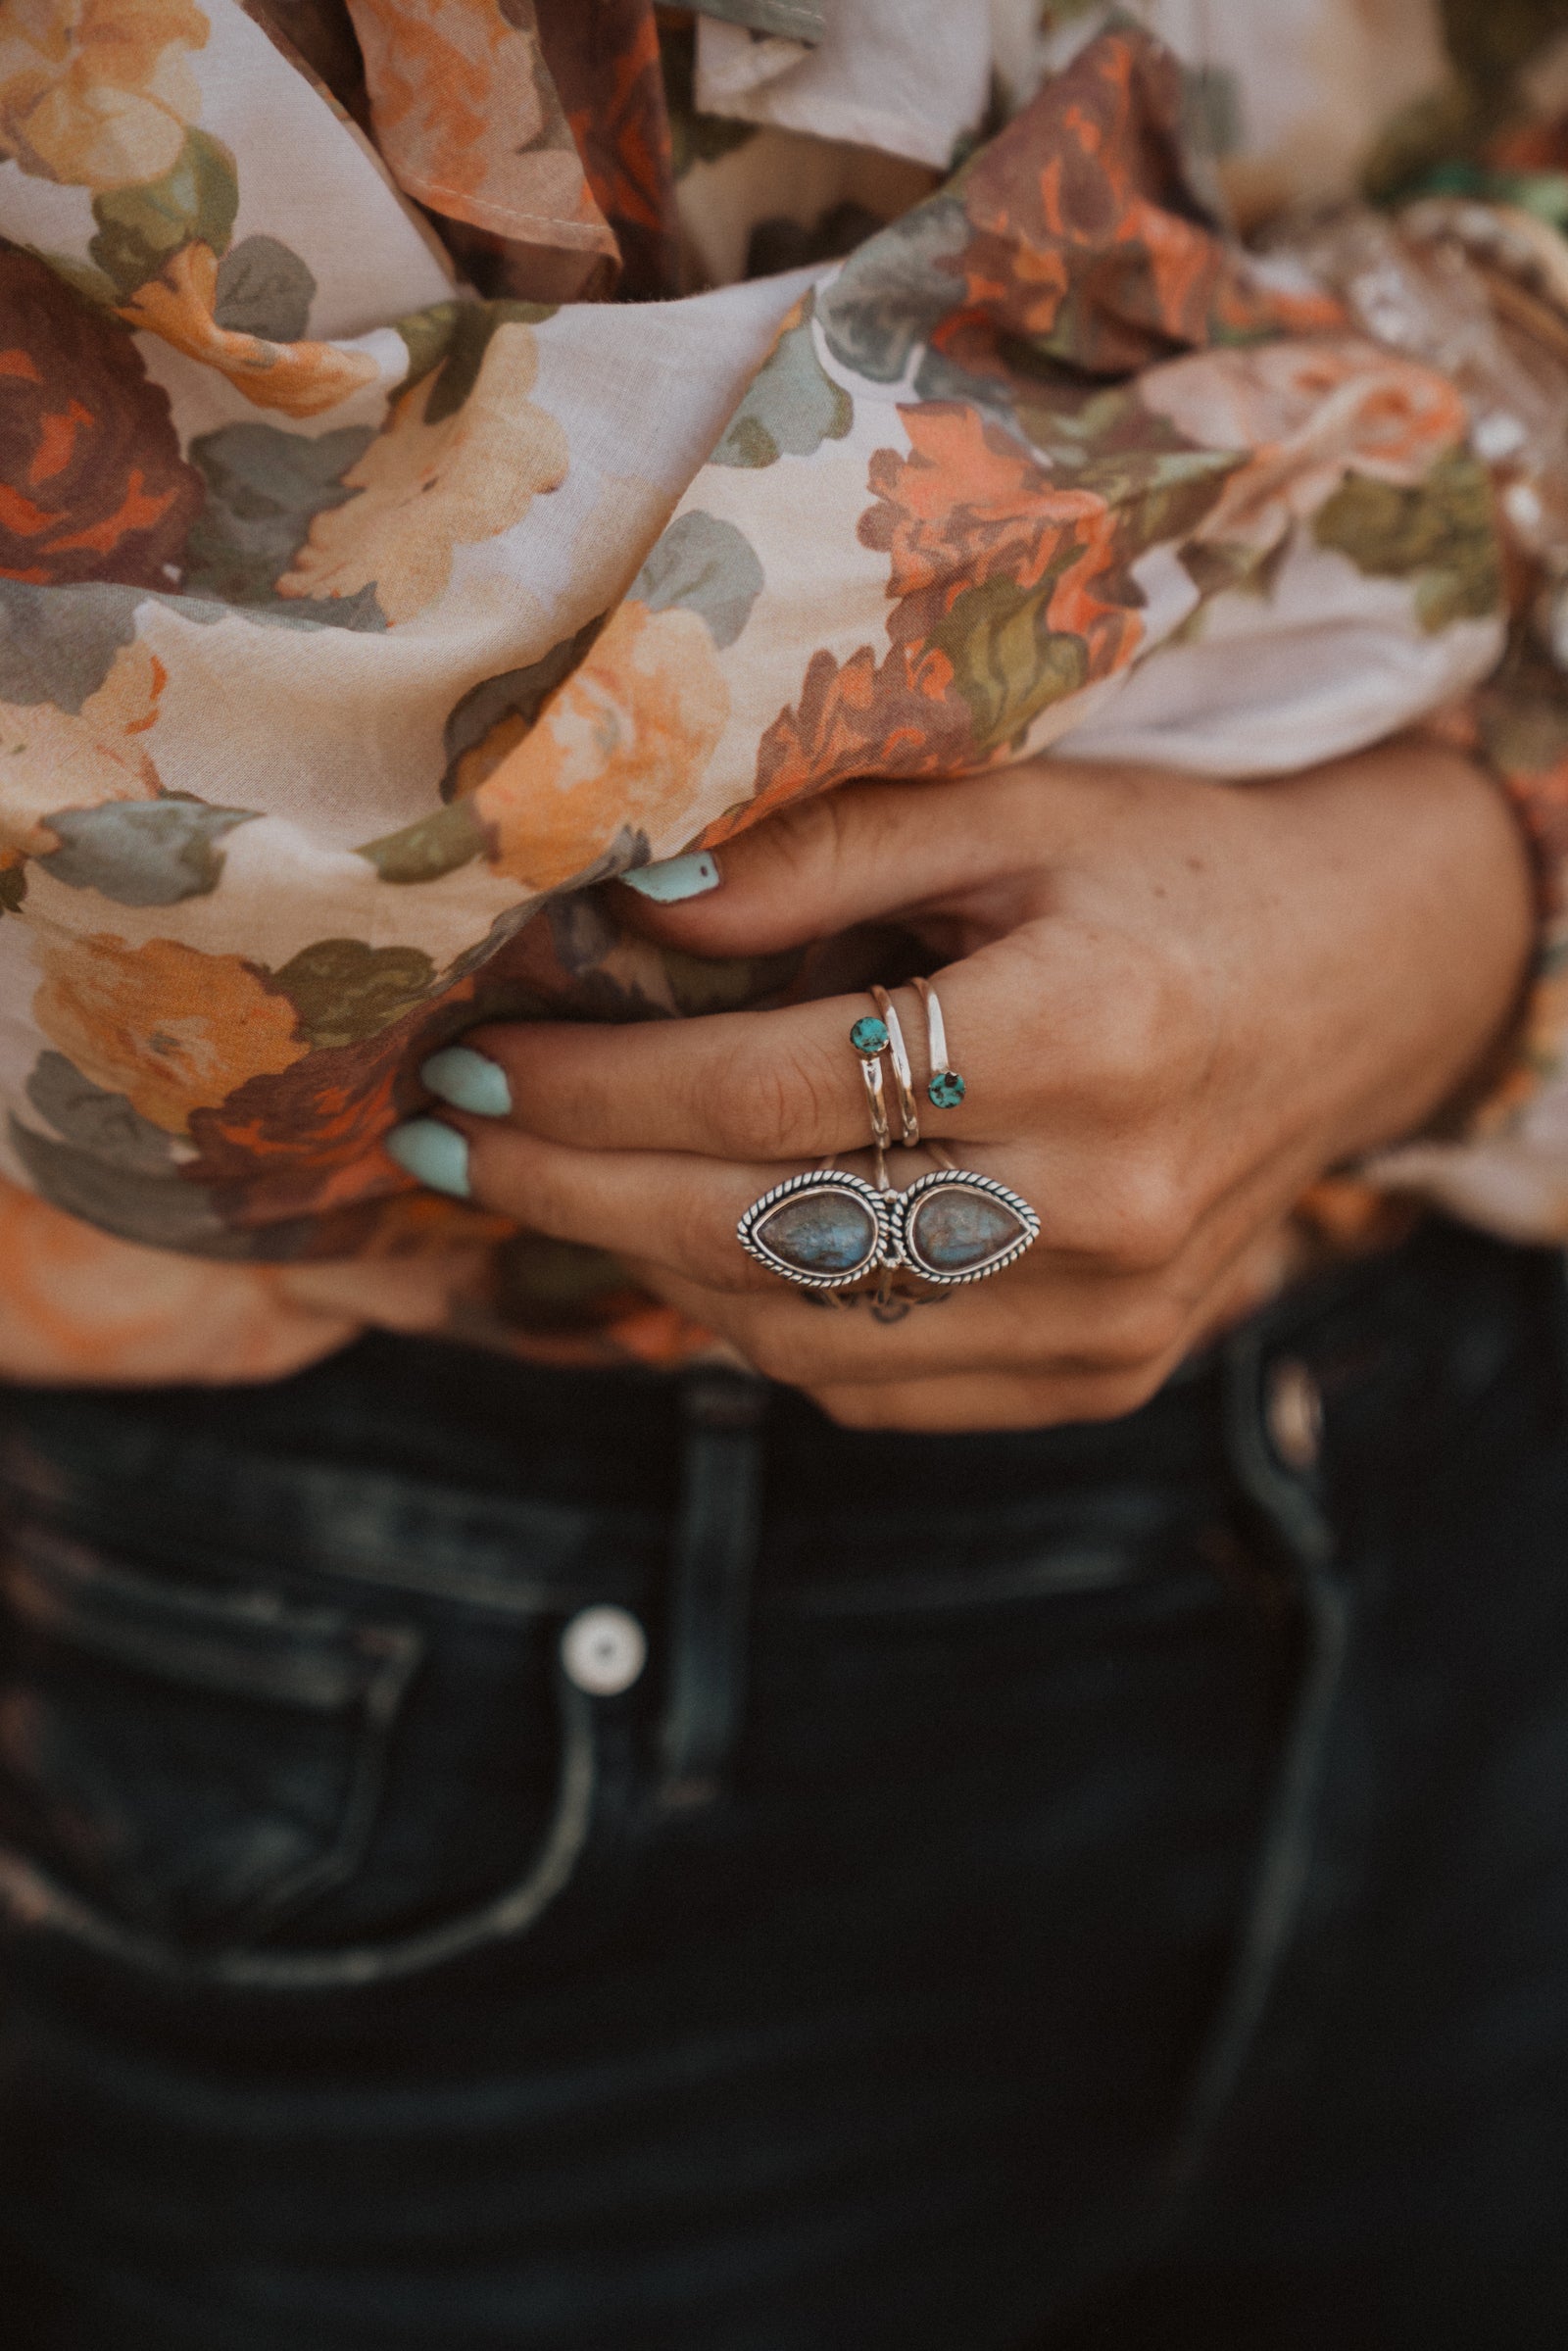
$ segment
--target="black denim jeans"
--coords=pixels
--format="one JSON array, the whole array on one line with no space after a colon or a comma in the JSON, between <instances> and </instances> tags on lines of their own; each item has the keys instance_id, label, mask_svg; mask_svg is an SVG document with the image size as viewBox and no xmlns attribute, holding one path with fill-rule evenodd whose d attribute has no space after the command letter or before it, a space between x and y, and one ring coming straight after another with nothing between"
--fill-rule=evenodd
<instances>
[{"instance_id":1,"label":"black denim jeans","mask_svg":"<svg viewBox=\"0 0 1568 2351\"><path fill-rule=\"evenodd\" d=\"M722 1377L664 1384L507 1368L441 1347L375 1340L272 1390L131 1395L12 1393L0 1408L5 1527L0 1626L0 1886L12 1923L0 1984L0 2336L7 2351L1128 2351L1144 2346L1545 2347L1568 2338L1568 1471L1558 1262L1435 1227L1402 1252L1286 1301L1117 1426L938 1441L844 1435L795 1399Z\"/></svg>"}]
</instances>

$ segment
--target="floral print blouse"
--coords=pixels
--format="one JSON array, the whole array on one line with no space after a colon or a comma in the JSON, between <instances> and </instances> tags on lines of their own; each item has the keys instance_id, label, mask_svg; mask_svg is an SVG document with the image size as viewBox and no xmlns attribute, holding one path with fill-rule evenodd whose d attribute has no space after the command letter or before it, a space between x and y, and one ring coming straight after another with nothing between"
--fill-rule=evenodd
<instances>
[{"instance_id":1,"label":"floral print blouse","mask_svg":"<svg viewBox=\"0 0 1568 2351\"><path fill-rule=\"evenodd\" d=\"M1542 969L1511 1065L1459 1131L1425 1137L1302 1204L1298 1251L1363 1232L1379 1198L1421 1198L1518 1237L1568 1239L1568 1108L1561 893L1568 835L1568 49L1555 0L1148 0L1137 8L950 0L0 0L0 1372L97 1383L275 1377L371 1324L490 1340L563 1356L675 1361L703 1339L597 1257L414 1187L381 1147L421 1102L420 1062L481 1018L660 1018L780 998L795 981L778 963L696 964L618 931L609 876L729 836L799 796L865 775L948 776L1052 749L1259 780L1427 724L1488 756L1540 849Z\"/></svg>"}]
</instances>

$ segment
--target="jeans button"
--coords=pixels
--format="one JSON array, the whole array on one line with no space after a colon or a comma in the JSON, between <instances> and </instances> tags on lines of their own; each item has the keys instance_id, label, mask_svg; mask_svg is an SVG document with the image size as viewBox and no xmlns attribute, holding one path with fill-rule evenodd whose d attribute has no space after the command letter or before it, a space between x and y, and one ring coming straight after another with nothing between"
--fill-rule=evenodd
<instances>
[{"instance_id":1,"label":"jeans button","mask_svg":"<svg viewBox=\"0 0 1568 2351\"><path fill-rule=\"evenodd\" d=\"M562 1664L567 1677L580 1690L595 1696L616 1696L631 1688L640 1677L647 1659L647 1640L640 1622L624 1608L602 1603L583 1609L566 1624L561 1640Z\"/></svg>"},{"instance_id":2,"label":"jeans button","mask_svg":"<svg viewBox=\"0 0 1568 2351\"><path fill-rule=\"evenodd\" d=\"M1319 1462L1323 1439L1323 1402L1318 1383L1306 1365L1297 1357L1281 1357L1267 1369L1264 1394L1264 1420L1270 1443L1283 1465L1298 1472L1309 1471Z\"/></svg>"}]
</instances>

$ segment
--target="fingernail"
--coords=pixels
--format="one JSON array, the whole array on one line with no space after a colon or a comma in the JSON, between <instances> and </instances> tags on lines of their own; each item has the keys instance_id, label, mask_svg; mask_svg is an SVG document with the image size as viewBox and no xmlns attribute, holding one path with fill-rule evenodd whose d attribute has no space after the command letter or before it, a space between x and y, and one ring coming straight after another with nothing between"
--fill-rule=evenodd
<instances>
[{"instance_id":1,"label":"fingernail","mask_svg":"<svg viewBox=\"0 0 1568 2351\"><path fill-rule=\"evenodd\" d=\"M465 1046L453 1046L437 1052L422 1064L419 1074L424 1085L441 1100L458 1108L478 1115L500 1117L510 1113L514 1104L507 1073L492 1059Z\"/></svg>"},{"instance_id":2,"label":"fingernail","mask_svg":"<svg viewBox=\"0 0 1568 2351\"><path fill-rule=\"evenodd\" d=\"M409 1121L392 1132L384 1146L389 1155L418 1181L431 1189L461 1199L470 1198L467 1141L461 1133L440 1121L420 1118Z\"/></svg>"},{"instance_id":3,"label":"fingernail","mask_svg":"<svg viewBox=\"0 0 1568 2351\"><path fill-rule=\"evenodd\" d=\"M618 878L627 886L657 904L674 904L694 898L717 887L721 878L712 853L701 852L656 862L624 871Z\"/></svg>"}]
</instances>

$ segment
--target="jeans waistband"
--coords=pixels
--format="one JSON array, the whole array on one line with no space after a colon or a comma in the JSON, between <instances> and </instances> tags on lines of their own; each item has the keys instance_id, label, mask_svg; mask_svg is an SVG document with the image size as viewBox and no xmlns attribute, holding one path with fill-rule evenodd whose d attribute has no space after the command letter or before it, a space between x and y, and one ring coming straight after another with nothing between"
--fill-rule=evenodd
<instances>
[{"instance_id":1,"label":"jeans waistband","mask_svg":"<svg viewBox=\"0 0 1568 2351\"><path fill-rule=\"evenodd\" d=\"M797 1395L733 1378L565 1373L441 1343L370 1337L297 1377L261 1389L10 1390L0 1404L0 1478L13 1490L128 1538L152 1528L164 1554L243 1553L248 1543L365 1575L394 1551L439 1590L447 1576L505 1606L570 1605L584 1565L610 1530L629 1552L661 1546L682 1503L692 1427L751 1429L771 1547L809 1549L823 1521L876 1538L875 1550L928 1558L953 1548L980 1516L991 1539L1077 1513L1157 1517L1200 1490L1233 1486L1241 1447L1246 1478L1317 1467L1323 1408L1328 1461L1374 1451L1412 1460L1469 1396L1480 1396L1523 1344L1557 1329L1560 1259L1434 1223L1396 1251L1338 1270L1278 1301L1188 1364L1144 1409L1115 1423L950 1437L842 1431Z\"/></svg>"}]
</instances>

